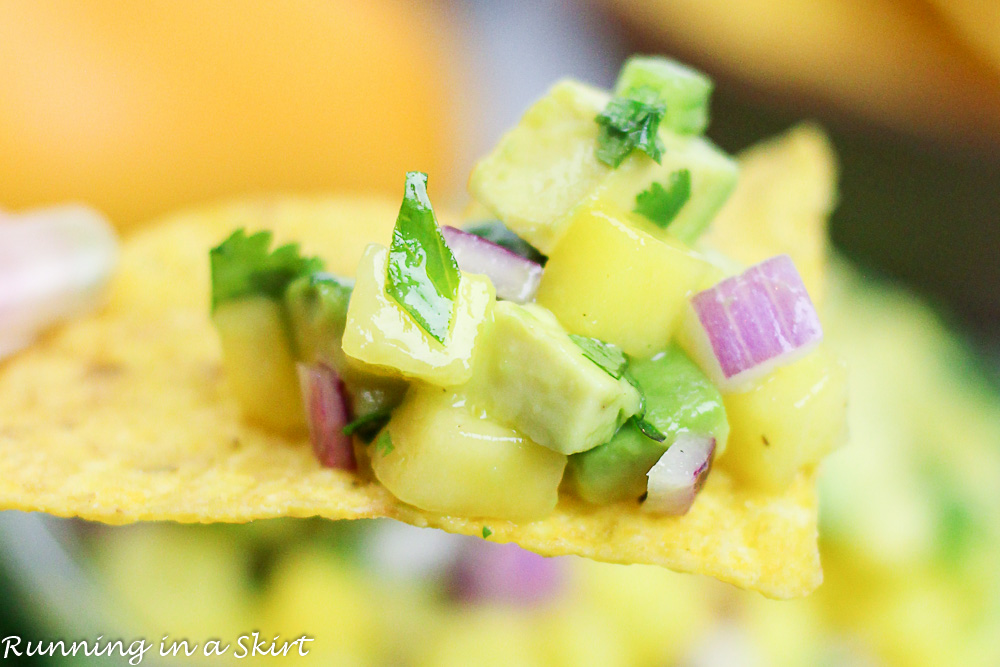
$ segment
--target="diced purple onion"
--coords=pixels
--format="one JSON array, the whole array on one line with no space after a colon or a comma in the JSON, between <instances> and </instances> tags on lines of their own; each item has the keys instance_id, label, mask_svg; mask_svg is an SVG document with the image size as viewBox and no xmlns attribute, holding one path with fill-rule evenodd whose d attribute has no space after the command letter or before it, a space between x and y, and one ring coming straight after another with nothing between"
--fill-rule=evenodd
<instances>
[{"instance_id":1,"label":"diced purple onion","mask_svg":"<svg viewBox=\"0 0 1000 667\"><path fill-rule=\"evenodd\" d=\"M644 510L671 515L682 515L687 513L694 501L696 495L703 485L710 469L716 442L713 437L700 434L680 433L674 442L647 474L647 495L643 503Z\"/></svg>"},{"instance_id":2,"label":"diced purple onion","mask_svg":"<svg viewBox=\"0 0 1000 667\"><path fill-rule=\"evenodd\" d=\"M442 231L446 241L457 261L461 270L469 273L486 275L493 283L499 298L519 303L526 303L533 300L538 288L543 270L542 266L486 239L453 227L445 226Z\"/></svg>"},{"instance_id":3,"label":"diced purple onion","mask_svg":"<svg viewBox=\"0 0 1000 667\"><path fill-rule=\"evenodd\" d=\"M327 467L355 470L357 466L351 437L344 434L342 429L351 419L342 381L334 370L323 364L310 365L299 363L297 367L312 445L315 453L321 464Z\"/></svg>"},{"instance_id":4,"label":"diced purple onion","mask_svg":"<svg viewBox=\"0 0 1000 667\"><path fill-rule=\"evenodd\" d=\"M118 246L116 234L104 217L92 209L76 205L66 205L14 214L0 211L0 359L27 345L45 328L57 322L86 312L99 304L117 262Z\"/></svg>"},{"instance_id":5,"label":"diced purple onion","mask_svg":"<svg viewBox=\"0 0 1000 667\"><path fill-rule=\"evenodd\" d=\"M498 544L476 539L460 551L449 581L451 591L455 598L465 602L510 604L522 606L536 605L552 598L563 588L564 580L561 561L551 558L547 558L525 550L514 544Z\"/></svg>"},{"instance_id":6,"label":"diced purple onion","mask_svg":"<svg viewBox=\"0 0 1000 667\"><path fill-rule=\"evenodd\" d=\"M696 319L694 335L698 349L694 354L723 391L739 391L775 368L802 357L822 340L822 331L818 316L801 278L789 255L779 255L754 266L739 274L693 296L691 303Z\"/></svg>"}]
</instances>

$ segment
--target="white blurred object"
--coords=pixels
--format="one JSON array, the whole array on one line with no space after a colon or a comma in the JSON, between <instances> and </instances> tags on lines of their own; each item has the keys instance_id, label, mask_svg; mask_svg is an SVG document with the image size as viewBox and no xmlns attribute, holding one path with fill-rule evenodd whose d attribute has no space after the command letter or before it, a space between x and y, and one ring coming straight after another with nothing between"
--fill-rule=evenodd
<instances>
[{"instance_id":1,"label":"white blurred object","mask_svg":"<svg viewBox=\"0 0 1000 667\"><path fill-rule=\"evenodd\" d=\"M368 566L381 575L391 578L427 579L439 575L454 561L467 538L431 528L421 528L390 520L381 520L369 538L364 551Z\"/></svg>"},{"instance_id":2,"label":"white blurred object","mask_svg":"<svg viewBox=\"0 0 1000 667\"><path fill-rule=\"evenodd\" d=\"M65 205L15 214L0 212L0 360L28 345L48 326L89 311L98 305L116 264L118 256L118 241L115 232L103 216L90 208L78 205Z\"/></svg>"},{"instance_id":3,"label":"white blurred object","mask_svg":"<svg viewBox=\"0 0 1000 667\"><path fill-rule=\"evenodd\" d=\"M733 620L723 620L718 622L713 630L698 642L681 663L682 667L760 667L765 664L746 629Z\"/></svg>"}]
</instances>

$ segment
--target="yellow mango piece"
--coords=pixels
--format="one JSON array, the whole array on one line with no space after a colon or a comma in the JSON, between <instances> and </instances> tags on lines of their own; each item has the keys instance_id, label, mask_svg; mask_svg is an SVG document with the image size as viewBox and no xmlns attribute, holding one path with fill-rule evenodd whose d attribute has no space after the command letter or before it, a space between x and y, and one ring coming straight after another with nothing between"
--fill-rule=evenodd
<instances>
[{"instance_id":1,"label":"yellow mango piece","mask_svg":"<svg viewBox=\"0 0 1000 667\"><path fill-rule=\"evenodd\" d=\"M371 452L372 469L379 481L398 499L425 510L460 516L524 520L537 519L550 514L557 504L559 484L568 458L539 445L517 431L493 421L482 412L471 407L463 395L426 384L414 384L403 402L394 412L388 428L392 446L384 446L381 434Z\"/></svg>"},{"instance_id":2,"label":"yellow mango piece","mask_svg":"<svg viewBox=\"0 0 1000 667\"><path fill-rule=\"evenodd\" d=\"M615 344L633 356L648 356L664 348L672 335L689 295L703 283L703 277L715 269L709 263L677 242L661 241L627 224L627 214L609 212L597 206L582 206L572 213L567 234L550 255L537 295L537 301L552 311L566 329L575 334L598 338Z\"/></svg>"},{"instance_id":3,"label":"yellow mango piece","mask_svg":"<svg viewBox=\"0 0 1000 667\"><path fill-rule=\"evenodd\" d=\"M441 386L451 386L463 383L471 379L473 351L483 325L491 316L496 292L486 276L462 274L452 317L450 334L445 345L432 338L385 290L388 250L383 246L372 244L367 247L358 267L355 287L349 303L342 350L350 357L373 366L382 367L387 374L399 374Z\"/></svg>"},{"instance_id":4,"label":"yellow mango piece","mask_svg":"<svg viewBox=\"0 0 1000 667\"><path fill-rule=\"evenodd\" d=\"M252 297L221 304L212 315L222 346L225 375L245 417L254 422L278 431L291 431L305 427L305 416L294 359L288 344L288 336L281 303L266 297Z\"/></svg>"},{"instance_id":5,"label":"yellow mango piece","mask_svg":"<svg viewBox=\"0 0 1000 667\"><path fill-rule=\"evenodd\" d=\"M770 490L783 490L791 484L800 468L815 465L846 436L847 374L844 365L822 346L802 359L775 370L746 392L724 395L724 401L731 429L728 448L718 464L745 482Z\"/></svg>"}]
</instances>

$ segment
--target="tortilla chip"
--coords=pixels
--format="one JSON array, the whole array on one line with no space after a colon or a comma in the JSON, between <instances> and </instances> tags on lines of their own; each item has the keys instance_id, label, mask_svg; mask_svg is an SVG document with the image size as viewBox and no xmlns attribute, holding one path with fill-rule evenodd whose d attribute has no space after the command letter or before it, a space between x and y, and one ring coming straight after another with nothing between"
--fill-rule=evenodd
<instances>
[{"instance_id":1,"label":"tortilla chip","mask_svg":"<svg viewBox=\"0 0 1000 667\"><path fill-rule=\"evenodd\" d=\"M783 253L791 255L813 300L822 302L827 255L827 221L836 201L837 164L831 143L819 126L802 124L779 136L751 147L740 155L741 172L737 187L704 236L703 243L749 265Z\"/></svg>"},{"instance_id":2,"label":"tortilla chip","mask_svg":"<svg viewBox=\"0 0 1000 667\"><path fill-rule=\"evenodd\" d=\"M108 306L102 313L64 328L0 368L0 508L38 511L115 524L146 520L190 522L240 522L281 516L347 519L382 517L479 536L488 525L494 541L512 541L544 555L576 554L609 562L658 564L679 571L704 574L778 598L802 597L818 586L822 579L817 546L817 501L813 474L804 474L781 496L757 495L735 485L722 469L713 472L689 514L682 517L657 517L640 512L634 503L595 508L565 496L549 519L526 524L457 518L424 512L399 502L379 484L348 472L321 468L306 439L287 439L244 423L221 370L219 342L209 319L208 250L236 227L273 230L278 241L300 241L306 253L322 255L332 271L351 275L367 241L388 240L398 209L397 201L336 199L323 201L285 200L229 206L181 215L151 226L128 239Z\"/></svg>"}]
</instances>

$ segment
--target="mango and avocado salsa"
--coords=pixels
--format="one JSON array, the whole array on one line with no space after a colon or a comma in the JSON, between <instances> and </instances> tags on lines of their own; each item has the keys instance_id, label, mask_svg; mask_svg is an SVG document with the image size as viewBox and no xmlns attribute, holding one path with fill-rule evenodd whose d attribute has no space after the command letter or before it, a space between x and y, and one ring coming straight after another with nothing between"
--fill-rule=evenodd
<instances>
[{"instance_id":1,"label":"mango and avocado salsa","mask_svg":"<svg viewBox=\"0 0 1000 667\"><path fill-rule=\"evenodd\" d=\"M783 255L746 269L735 259L709 255L693 246L730 194L738 172L734 162L699 136L706 126L710 82L697 72L662 58L634 58L626 64L613 95L571 80L561 82L472 170L472 194L498 217L485 228L508 242L503 246L475 234L440 230L427 192L428 175L410 172L389 247L373 243L364 252L352 291L348 278L330 277L292 246L279 247L271 256L242 261L250 280L281 294L238 294L234 307L225 293L227 275L241 273L233 246L248 243L241 229L213 251L213 292L224 308L248 307L255 319L283 308L289 327L270 326L260 346L239 345L239 331L261 326L254 320L215 319L237 394L253 396L244 411L248 418L281 426L284 422L261 415L259 405L273 403L278 413L296 366L330 368L329 409L304 411L316 448L339 447L347 452L331 460L368 460L371 473L396 498L419 509L457 516L523 521L542 518L554 511L561 491L593 504L632 503L649 512L685 514L715 463L747 487L781 493L836 445L843 430L846 383L840 365L820 344L823 331L793 260ZM375 407L359 399L359 387L389 383L399 389ZM318 329L294 315L312 308L339 325ZM508 286L530 274L517 269L532 264L542 280L511 291ZM337 289L301 292L301 285L327 281ZM305 401L314 406L317 388L304 385ZM345 437L360 425L367 427L356 442ZM283 259L287 274L277 278L272 267ZM494 284L505 286L508 300L498 297ZM263 231L249 240L270 240Z\"/></svg>"},{"instance_id":2,"label":"mango and avocado salsa","mask_svg":"<svg viewBox=\"0 0 1000 667\"><path fill-rule=\"evenodd\" d=\"M12 408L0 438L17 441L29 434L36 446L7 448L0 476L0 507L39 510L115 523L153 519L238 522L277 516L384 517L517 544L546 555L575 554L606 561L655 564L714 577L779 598L806 595L820 583L814 468L843 432L844 372L825 347L811 295L823 256L801 250L821 245L826 209L798 209L776 220L810 230L804 243L757 244L763 255L746 258L704 232L719 219L745 236L782 239L737 179L738 163L702 138L711 83L689 68L654 57L630 60L613 94L571 81L559 82L473 170L469 190L493 220L459 221L432 207L427 174L407 173L402 204L370 200L282 201L224 207L169 219L129 238L108 309L55 335L7 366L0 377L0 398ZM801 160L829 164L832 159L820 135L799 129L768 147L763 172ZM816 190L833 190L831 167L810 171ZM744 179L759 180L757 165L745 163ZM72 388L56 395L46 390L55 381ZM81 445L64 452L67 432Z\"/></svg>"}]
</instances>

